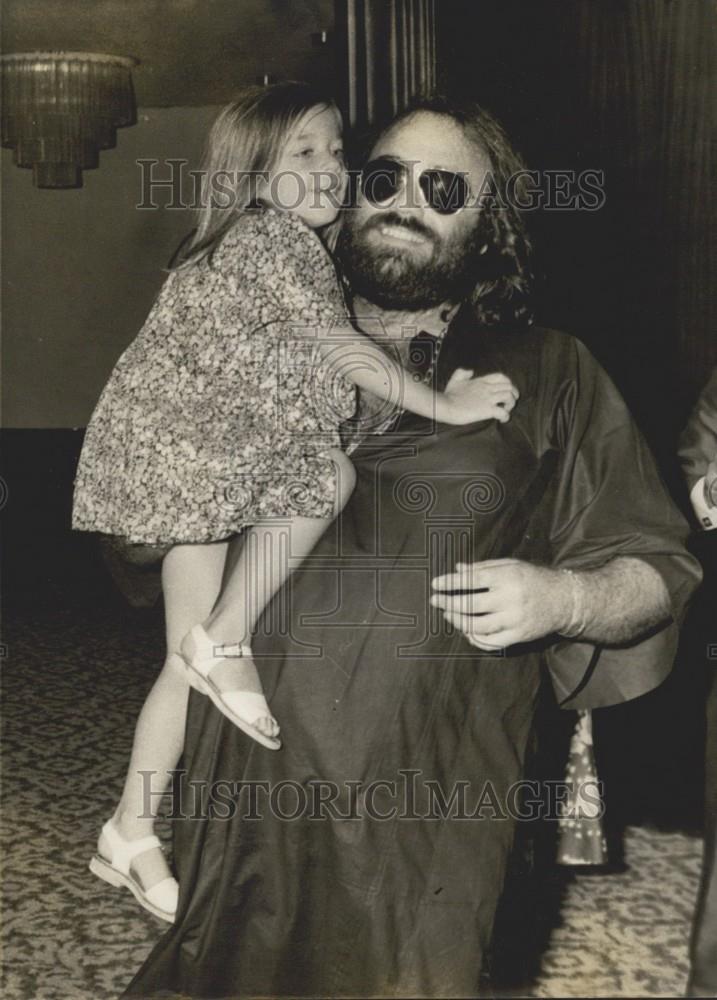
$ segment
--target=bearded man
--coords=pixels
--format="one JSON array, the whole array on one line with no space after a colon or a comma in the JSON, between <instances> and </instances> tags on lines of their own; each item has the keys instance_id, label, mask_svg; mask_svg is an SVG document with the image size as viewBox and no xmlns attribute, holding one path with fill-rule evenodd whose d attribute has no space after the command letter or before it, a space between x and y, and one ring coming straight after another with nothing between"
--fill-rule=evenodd
<instances>
[{"instance_id":1,"label":"bearded man","mask_svg":"<svg viewBox=\"0 0 717 1000\"><path fill-rule=\"evenodd\" d=\"M528 241L509 189L522 165L497 122L479 108L433 99L405 112L380 136L365 167L356 208L347 212L338 250L360 327L397 351L405 365L440 388L458 368L507 374L521 392L510 419L449 428L405 413L389 415L365 398L350 438L358 485L342 516L268 611L253 645L273 712L282 724L283 750L272 754L246 738L197 695L190 706L185 759L189 784L233 783L232 808L176 824L175 845L181 890L178 919L132 982L128 995L212 997L476 997L517 818L527 819L556 804L519 793L542 675L549 675L560 705L591 709L636 697L658 685L670 669L683 605L699 578L699 568L682 546L687 527L666 496L648 451L612 383L578 340L530 326ZM281 603L289 605L289 628L274 624Z\"/></svg>"}]
</instances>

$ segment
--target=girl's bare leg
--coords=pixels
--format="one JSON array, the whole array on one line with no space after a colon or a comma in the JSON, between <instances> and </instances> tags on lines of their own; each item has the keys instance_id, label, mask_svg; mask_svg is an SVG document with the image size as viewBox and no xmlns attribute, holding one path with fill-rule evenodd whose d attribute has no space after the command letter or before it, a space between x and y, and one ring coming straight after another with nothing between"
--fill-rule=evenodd
<instances>
[{"instance_id":1,"label":"girl's bare leg","mask_svg":"<svg viewBox=\"0 0 717 1000\"><path fill-rule=\"evenodd\" d=\"M268 521L255 524L243 537L232 542L227 559L227 572L221 594L213 610L202 623L206 632L217 645L249 644L252 632L263 611L294 569L298 567L311 552L330 523L330 519L295 517L284 522ZM252 657L227 657L212 669L212 679L222 691L263 692L260 677ZM353 489L356 480L353 465L343 452L333 449L329 454L338 467L337 476L336 514L343 508ZM269 714L255 723L257 730L272 738L278 734L279 726Z\"/></svg>"},{"instance_id":2,"label":"girl's bare leg","mask_svg":"<svg viewBox=\"0 0 717 1000\"><path fill-rule=\"evenodd\" d=\"M189 687L182 661L178 654L182 638L192 626L209 614L220 592L228 542L205 545L176 545L164 558L162 573L166 623L167 659L145 702L138 718L127 776L121 798L113 817L114 824L122 837L129 841L151 835L161 796L169 785L169 772L176 769L183 747ZM169 874L164 854L158 849L145 852L133 860L133 867L143 886L148 888ZM111 853L100 837L99 852L107 858ZM152 772L150 776L139 772Z\"/></svg>"},{"instance_id":3,"label":"girl's bare leg","mask_svg":"<svg viewBox=\"0 0 717 1000\"><path fill-rule=\"evenodd\" d=\"M203 627L215 646L217 656L222 646L226 647L221 659L211 670L212 682L224 693L237 691L263 694L263 687L253 659L249 656L236 657L228 654L231 647L238 643L250 644L252 630L261 613L294 569L311 551L330 522L322 519L296 518L282 523L260 522L247 531L243 539L231 541L225 585L214 612L204 618ZM252 723L266 737L277 737L279 730L276 720L269 713Z\"/></svg>"}]
</instances>

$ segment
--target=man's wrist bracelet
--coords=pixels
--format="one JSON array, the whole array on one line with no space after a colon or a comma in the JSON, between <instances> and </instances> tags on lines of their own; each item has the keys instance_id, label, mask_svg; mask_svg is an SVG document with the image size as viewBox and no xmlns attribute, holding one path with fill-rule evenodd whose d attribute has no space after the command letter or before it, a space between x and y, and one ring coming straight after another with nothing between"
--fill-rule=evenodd
<instances>
[{"instance_id":1,"label":"man's wrist bracelet","mask_svg":"<svg viewBox=\"0 0 717 1000\"><path fill-rule=\"evenodd\" d=\"M572 604L570 620L566 628L562 629L560 633L563 637L574 639L581 637L587 627L586 614L586 600L585 585L581 575L569 569L561 569L560 571L569 577L571 588Z\"/></svg>"}]
</instances>

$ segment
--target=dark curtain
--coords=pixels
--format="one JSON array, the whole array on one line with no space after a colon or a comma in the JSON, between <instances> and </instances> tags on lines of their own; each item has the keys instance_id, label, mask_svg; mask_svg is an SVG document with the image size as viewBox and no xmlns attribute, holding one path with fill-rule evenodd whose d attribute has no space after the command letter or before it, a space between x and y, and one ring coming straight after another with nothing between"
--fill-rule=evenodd
<instances>
[{"instance_id":1,"label":"dark curtain","mask_svg":"<svg viewBox=\"0 0 717 1000\"><path fill-rule=\"evenodd\" d=\"M586 116L591 126L587 136L594 151L619 172L623 192L653 203L641 209L646 224L640 238L655 241L655 272L643 272L644 295L667 310L663 323L664 335L673 343L681 375L690 396L700 388L717 359L717 331L715 301L715 171L714 152L717 87L717 7L707 0L623 0L619 2L574 4L578 82L584 96Z\"/></svg>"},{"instance_id":2,"label":"dark curtain","mask_svg":"<svg viewBox=\"0 0 717 1000\"><path fill-rule=\"evenodd\" d=\"M717 7L709 0L574 0L570 3L512 0L442 0L438 25L440 83L444 89L474 98L495 112L534 169L604 170L606 202L598 212L542 212L531 219L538 244L538 261L545 274L540 301L540 319L583 338L617 381L660 458L669 466L677 435L697 391L717 357L714 280L715 258L714 152L717 39Z\"/></svg>"},{"instance_id":3,"label":"dark curtain","mask_svg":"<svg viewBox=\"0 0 717 1000\"><path fill-rule=\"evenodd\" d=\"M339 58L344 66L344 104L350 126L361 128L385 120L404 108L413 96L434 91L436 83L436 44L435 40L436 0L338 0L336 17L339 40Z\"/></svg>"}]
</instances>

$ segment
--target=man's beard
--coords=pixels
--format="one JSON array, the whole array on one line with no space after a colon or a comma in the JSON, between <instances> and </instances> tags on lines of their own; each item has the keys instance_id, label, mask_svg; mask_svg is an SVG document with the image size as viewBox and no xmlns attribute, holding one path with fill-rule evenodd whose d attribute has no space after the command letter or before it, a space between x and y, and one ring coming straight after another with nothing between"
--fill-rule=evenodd
<instances>
[{"instance_id":1,"label":"man's beard","mask_svg":"<svg viewBox=\"0 0 717 1000\"><path fill-rule=\"evenodd\" d=\"M359 229L355 224L355 218L349 210L338 238L336 252L353 293L382 309L416 311L430 308L445 302L458 303L468 295L481 277L480 266L483 262L479 249L481 238L477 226L466 235L447 242L416 219L389 212L377 214ZM413 252L409 243L405 249L385 246L369 238L371 230L384 225L401 227L429 239L434 251L428 255Z\"/></svg>"}]
</instances>

